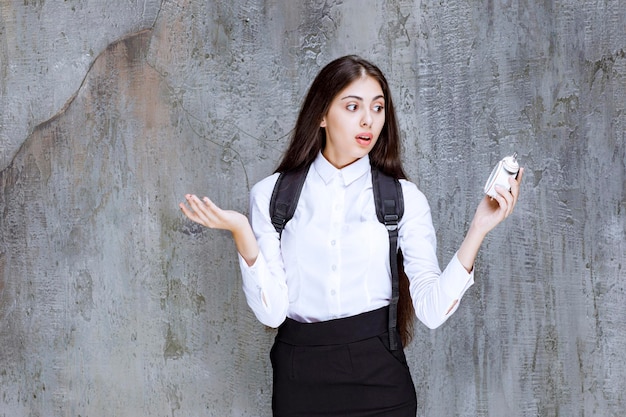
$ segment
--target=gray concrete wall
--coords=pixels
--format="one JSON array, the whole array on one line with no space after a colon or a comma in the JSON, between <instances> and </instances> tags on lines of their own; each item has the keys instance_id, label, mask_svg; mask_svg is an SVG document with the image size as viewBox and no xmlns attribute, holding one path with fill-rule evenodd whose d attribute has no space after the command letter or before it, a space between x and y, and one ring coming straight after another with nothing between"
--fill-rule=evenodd
<instances>
[{"instance_id":1,"label":"gray concrete wall","mask_svg":"<svg viewBox=\"0 0 626 417\"><path fill-rule=\"evenodd\" d=\"M208 195L223 206L247 212L247 192L254 183L272 171L285 145L304 91L320 67L337 56L355 52L378 63L391 81L400 118L407 171L429 198L438 230L440 262L446 264L462 239L490 169L500 157L516 149L527 171L517 212L487 238L477 262L476 282L451 320L435 332L420 326L407 352L423 416L622 416L626 414L626 230L626 4L625 0L477 1L391 0L387 1L133 0L1 0L0 9L0 416L270 416L271 376L268 353L274 333L258 324L244 302L234 247L227 234L202 229L184 220L176 205L187 191Z\"/></svg>"}]
</instances>

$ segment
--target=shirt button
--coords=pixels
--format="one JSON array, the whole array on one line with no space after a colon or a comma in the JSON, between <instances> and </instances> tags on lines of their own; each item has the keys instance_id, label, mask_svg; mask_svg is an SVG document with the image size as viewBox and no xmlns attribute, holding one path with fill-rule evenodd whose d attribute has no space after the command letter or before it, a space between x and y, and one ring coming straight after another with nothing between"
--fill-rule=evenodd
<instances>
[{"instance_id":1,"label":"shirt button","mask_svg":"<svg viewBox=\"0 0 626 417\"><path fill-rule=\"evenodd\" d=\"M336 265L332 265L331 267L332 271L336 271L337 270L337 266Z\"/></svg>"},{"instance_id":2,"label":"shirt button","mask_svg":"<svg viewBox=\"0 0 626 417\"><path fill-rule=\"evenodd\" d=\"M333 290L331 290L330 294L333 296L337 295L336 294L336 292L333 288Z\"/></svg>"},{"instance_id":3,"label":"shirt button","mask_svg":"<svg viewBox=\"0 0 626 417\"><path fill-rule=\"evenodd\" d=\"M331 245L334 246L336 245L336 240L332 239L334 240L331 240Z\"/></svg>"}]
</instances>

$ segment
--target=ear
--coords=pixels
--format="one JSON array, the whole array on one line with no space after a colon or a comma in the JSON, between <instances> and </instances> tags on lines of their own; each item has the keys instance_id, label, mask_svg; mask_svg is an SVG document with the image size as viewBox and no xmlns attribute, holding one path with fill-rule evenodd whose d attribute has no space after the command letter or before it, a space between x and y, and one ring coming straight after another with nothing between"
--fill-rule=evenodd
<instances>
[{"instance_id":1,"label":"ear","mask_svg":"<svg viewBox=\"0 0 626 417\"><path fill-rule=\"evenodd\" d=\"M320 127L322 128L326 128L327 124L325 118L325 116L320 123Z\"/></svg>"}]
</instances>

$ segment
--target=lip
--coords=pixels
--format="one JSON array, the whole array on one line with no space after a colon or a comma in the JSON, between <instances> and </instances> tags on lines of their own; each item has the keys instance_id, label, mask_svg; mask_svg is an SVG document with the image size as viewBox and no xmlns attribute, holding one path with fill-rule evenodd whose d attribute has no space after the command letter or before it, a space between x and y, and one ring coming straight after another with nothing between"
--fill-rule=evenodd
<instances>
[{"instance_id":1,"label":"lip","mask_svg":"<svg viewBox=\"0 0 626 417\"><path fill-rule=\"evenodd\" d=\"M366 146L370 144L373 138L373 137L372 133L368 132L363 132L356 135L355 138L358 143L363 146Z\"/></svg>"}]
</instances>

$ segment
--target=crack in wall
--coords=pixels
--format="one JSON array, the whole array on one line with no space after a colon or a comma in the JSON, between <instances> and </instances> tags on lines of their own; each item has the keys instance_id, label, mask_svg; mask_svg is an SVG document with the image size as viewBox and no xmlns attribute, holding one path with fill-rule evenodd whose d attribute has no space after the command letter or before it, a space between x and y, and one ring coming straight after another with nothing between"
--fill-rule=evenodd
<instances>
[{"instance_id":1,"label":"crack in wall","mask_svg":"<svg viewBox=\"0 0 626 417\"><path fill-rule=\"evenodd\" d=\"M155 17L149 26L140 30L126 34L107 44L98 55L93 58L86 70L79 85L62 106L50 117L42 122L36 123L32 129L28 129L24 138L6 161L6 164L0 170L1 171L5 169L13 163L17 155L19 155L28 139L39 129L54 121L64 114L80 92L95 63L107 50L115 45L128 39L142 34L148 31L152 31L158 22L163 6L166 0L161 0L156 11ZM36 0L34 1L25 1L23 6L35 6L40 8L44 5L44 0ZM146 16L148 1L144 0L143 4L142 17ZM0 76L6 77L6 67L9 63L1 66ZM0 27L0 36L4 31L4 23ZM90 49L90 53L93 57L93 53Z\"/></svg>"}]
</instances>

